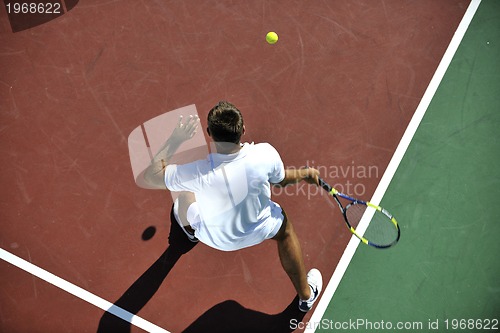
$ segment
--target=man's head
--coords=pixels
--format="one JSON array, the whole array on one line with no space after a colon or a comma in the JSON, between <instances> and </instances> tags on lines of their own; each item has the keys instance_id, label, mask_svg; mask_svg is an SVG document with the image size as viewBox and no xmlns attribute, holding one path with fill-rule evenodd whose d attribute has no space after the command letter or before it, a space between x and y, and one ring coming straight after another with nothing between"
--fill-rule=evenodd
<instances>
[{"instance_id":1,"label":"man's head","mask_svg":"<svg viewBox=\"0 0 500 333\"><path fill-rule=\"evenodd\" d=\"M236 144L240 144L240 139L244 131L244 125L243 118L240 111L232 104L226 101L221 101L209 111L208 118L208 126L207 130L209 134L215 142L227 142Z\"/></svg>"}]
</instances>

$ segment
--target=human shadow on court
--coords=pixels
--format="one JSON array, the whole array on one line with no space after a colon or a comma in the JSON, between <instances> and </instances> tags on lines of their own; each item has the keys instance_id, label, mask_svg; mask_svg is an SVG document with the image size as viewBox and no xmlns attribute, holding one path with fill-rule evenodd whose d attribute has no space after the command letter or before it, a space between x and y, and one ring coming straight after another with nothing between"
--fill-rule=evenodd
<instances>
[{"instance_id":1,"label":"human shadow on court","mask_svg":"<svg viewBox=\"0 0 500 333\"><path fill-rule=\"evenodd\" d=\"M113 305L114 307L118 307L127 311L135 315L148 303L157 291L171 270L182 255L190 251L197 244L189 241L180 227L177 223L171 223L169 238L169 245L166 250L147 271L143 273ZM106 311L100 320L97 333L127 333L131 332L131 324L128 322ZM175 221L172 210L170 216L171 221Z\"/></svg>"},{"instance_id":2,"label":"human shadow on court","mask_svg":"<svg viewBox=\"0 0 500 333\"><path fill-rule=\"evenodd\" d=\"M245 333L255 332L266 333L285 333L292 332L291 323L298 323L304 318L304 314L298 308L298 298L296 297L285 310L280 313L272 315L245 308L234 300L228 300L214 306L208 310L187 328L182 333L232 332ZM169 238L169 245L165 252L160 256L148 270L141 275L113 305L129 312L135 316L154 296L171 270L183 254L187 253L197 244L189 241L177 223L171 223ZM131 333L131 323L118 317L109 312L105 312L99 322L97 333ZM175 221L171 211L171 221Z\"/></svg>"},{"instance_id":3,"label":"human shadow on court","mask_svg":"<svg viewBox=\"0 0 500 333\"><path fill-rule=\"evenodd\" d=\"M207 311L181 333L204 333L208 332L227 333L253 333L257 332L262 333L286 333L293 332L295 327L303 320L305 314L298 309L298 297L294 297L296 298L289 304L285 310L280 313L272 315L245 308L237 302L233 300L228 300L214 306Z\"/></svg>"}]
</instances>

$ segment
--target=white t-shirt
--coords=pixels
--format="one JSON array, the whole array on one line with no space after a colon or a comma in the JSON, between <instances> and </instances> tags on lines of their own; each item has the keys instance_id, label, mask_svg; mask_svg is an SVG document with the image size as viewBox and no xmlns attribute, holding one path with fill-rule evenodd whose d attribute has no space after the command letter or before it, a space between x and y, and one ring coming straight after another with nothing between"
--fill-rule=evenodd
<instances>
[{"instance_id":1,"label":"white t-shirt","mask_svg":"<svg viewBox=\"0 0 500 333\"><path fill-rule=\"evenodd\" d=\"M194 193L198 204L201 222L193 227L196 237L202 242L219 250L228 251L236 250L257 244L274 235L281 224L283 217L280 206L271 201L271 183L278 183L284 179L285 172L283 163L276 149L267 143L253 144L244 143L238 153L230 154L209 154L207 160L201 160L182 165L168 165L165 172L165 184L170 191L189 191Z\"/></svg>"}]
</instances>

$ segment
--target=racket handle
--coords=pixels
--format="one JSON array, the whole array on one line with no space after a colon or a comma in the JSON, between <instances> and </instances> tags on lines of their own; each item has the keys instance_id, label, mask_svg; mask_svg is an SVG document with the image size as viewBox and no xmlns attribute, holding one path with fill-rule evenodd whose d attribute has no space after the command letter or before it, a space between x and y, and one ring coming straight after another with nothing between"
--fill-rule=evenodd
<instances>
[{"instance_id":1,"label":"racket handle","mask_svg":"<svg viewBox=\"0 0 500 333\"><path fill-rule=\"evenodd\" d=\"M325 191L330 192L332 189L332 187L322 179L323 178L318 177L319 184Z\"/></svg>"}]
</instances>

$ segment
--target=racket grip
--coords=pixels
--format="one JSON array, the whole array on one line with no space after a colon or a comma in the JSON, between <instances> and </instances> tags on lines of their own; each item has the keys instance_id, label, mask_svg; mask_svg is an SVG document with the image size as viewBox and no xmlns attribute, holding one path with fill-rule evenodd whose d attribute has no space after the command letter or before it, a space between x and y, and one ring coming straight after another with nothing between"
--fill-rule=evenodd
<instances>
[{"instance_id":1,"label":"racket grip","mask_svg":"<svg viewBox=\"0 0 500 333\"><path fill-rule=\"evenodd\" d=\"M318 177L319 184L325 191L330 192L332 189L332 187L322 179L323 178Z\"/></svg>"}]
</instances>

